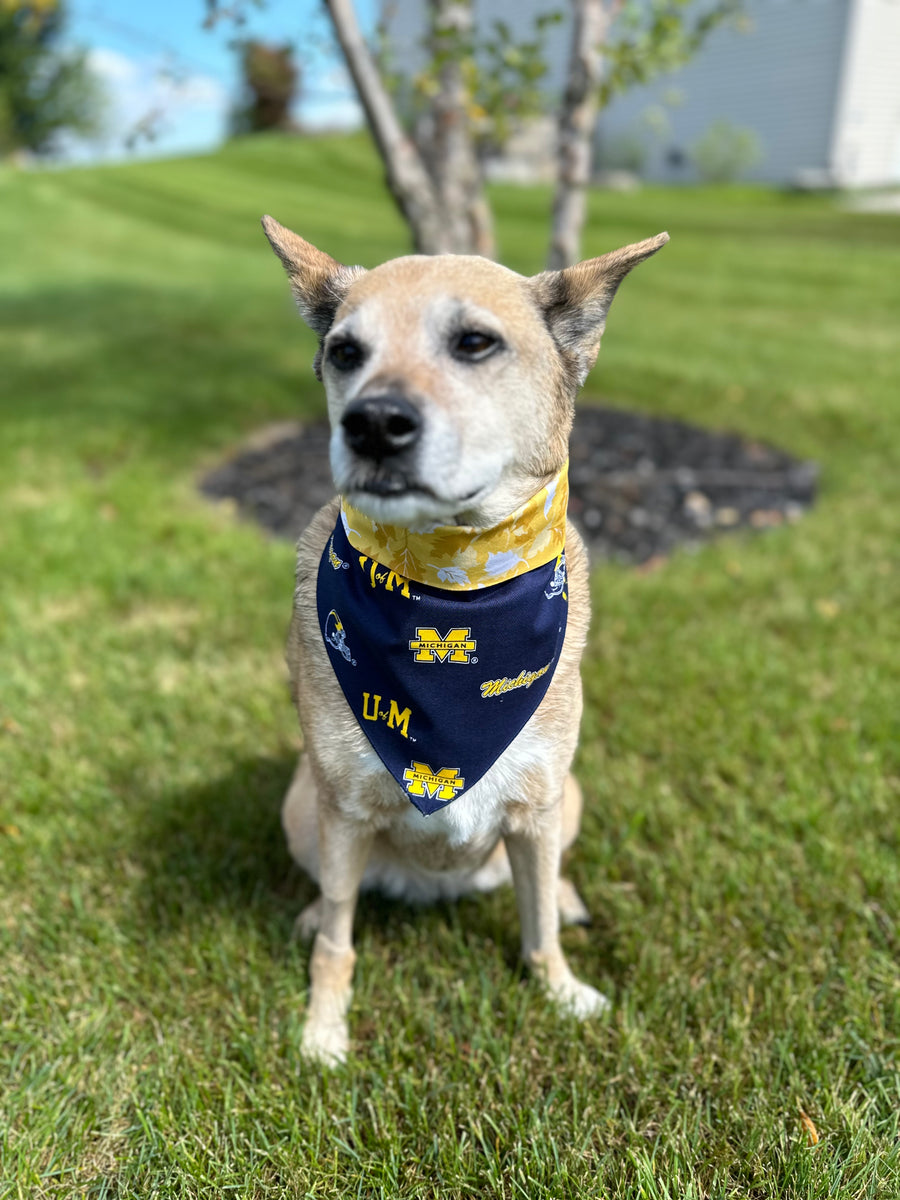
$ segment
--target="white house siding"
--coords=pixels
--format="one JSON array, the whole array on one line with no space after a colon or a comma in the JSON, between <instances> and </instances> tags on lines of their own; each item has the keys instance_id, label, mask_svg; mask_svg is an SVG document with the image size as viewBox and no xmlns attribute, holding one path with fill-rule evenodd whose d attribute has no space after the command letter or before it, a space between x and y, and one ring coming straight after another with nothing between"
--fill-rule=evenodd
<instances>
[{"instance_id":1,"label":"white house siding","mask_svg":"<svg viewBox=\"0 0 900 1200\"><path fill-rule=\"evenodd\" d=\"M876 185L900 181L900 0L743 0L748 29L718 28L687 66L616 98L597 122L601 158L612 156L611 166L619 165L630 142L644 145L642 173L650 179L687 182L697 177L690 150L715 121L755 132L763 157L745 173L747 178L780 184L802 181ZM426 0L383 0L397 68L412 74L424 65L421 45L427 10ZM536 13L568 9L565 0L475 0L476 21L483 31L497 18L508 21L518 39L527 36ZM549 29L547 90L557 94L562 85L570 38L569 21Z\"/></svg>"},{"instance_id":2,"label":"white house siding","mask_svg":"<svg viewBox=\"0 0 900 1200\"><path fill-rule=\"evenodd\" d=\"M691 147L715 121L726 121L732 126L754 130L763 156L746 177L781 184L812 173L824 176L829 167L849 0L746 0L744 11L750 28L745 32L725 27L713 32L698 55L686 67L617 97L600 119L599 136L613 152L622 139L639 138L649 147L643 174L658 180L689 180L697 176L690 158ZM648 117L665 113L662 132L652 136Z\"/></svg>"},{"instance_id":3,"label":"white house siding","mask_svg":"<svg viewBox=\"0 0 900 1200\"><path fill-rule=\"evenodd\" d=\"M833 140L832 165L835 181L844 186L875 186L900 182L900 0L855 0L849 27Z\"/></svg>"}]
</instances>

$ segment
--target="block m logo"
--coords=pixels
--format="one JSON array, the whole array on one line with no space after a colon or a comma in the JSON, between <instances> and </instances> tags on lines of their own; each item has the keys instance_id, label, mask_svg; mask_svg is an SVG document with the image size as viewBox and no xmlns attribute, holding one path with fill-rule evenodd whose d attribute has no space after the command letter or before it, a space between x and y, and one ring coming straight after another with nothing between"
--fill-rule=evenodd
<instances>
[{"instance_id":1,"label":"block m logo","mask_svg":"<svg viewBox=\"0 0 900 1200\"><path fill-rule=\"evenodd\" d=\"M403 777L407 782L406 789L410 795L425 796L442 800L453 800L458 792L465 786L465 779L460 777L456 767L446 767L434 772L427 764L413 761L410 767L404 770Z\"/></svg>"},{"instance_id":2,"label":"block m logo","mask_svg":"<svg viewBox=\"0 0 900 1200\"><path fill-rule=\"evenodd\" d=\"M471 628L452 628L442 637L435 628L416 628L416 638L409 642L409 649L415 651L414 662L432 663L437 660L458 663L469 663L471 654L477 647L477 643L471 636Z\"/></svg>"}]
</instances>

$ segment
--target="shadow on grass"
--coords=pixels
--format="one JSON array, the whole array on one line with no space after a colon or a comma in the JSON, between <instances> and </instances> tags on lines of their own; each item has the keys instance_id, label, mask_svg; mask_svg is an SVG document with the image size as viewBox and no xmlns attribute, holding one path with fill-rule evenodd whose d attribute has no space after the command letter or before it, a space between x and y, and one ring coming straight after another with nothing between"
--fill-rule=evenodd
<instances>
[{"instance_id":1,"label":"shadow on grass","mask_svg":"<svg viewBox=\"0 0 900 1200\"><path fill-rule=\"evenodd\" d=\"M144 869L136 901L142 923L164 933L187 926L202 926L219 915L249 924L274 956L280 956L289 942L295 917L318 893L318 888L290 858L280 822L280 807L295 767L294 753L241 759L213 780L190 789L158 794L148 803L139 843L132 855ZM519 954L519 923L512 888L505 886L492 893L468 895L455 902L416 906L369 892L360 897L355 924L357 936L371 939L385 947L404 944L409 950L436 945L440 954L456 955L462 946L476 960L486 944L496 947L510 972L522 970ZM603 963L606 975L620 976L614 929L598 914L592 927L563 930L563 946L585 973L594 975L594 964Z\"/></svg>"},{"instance_id":2,"label":"shadow on grass","mask_svg":"<svg viewBox=\"0 0 900 1200\"><path fill-rule=\"evenodd\" d=\"M287 931L298 907L313 897L315 888L289 858L280 822L280 806L295 766L295 755L249 757L233 763L225 773L189 789L158 793L148 801L139 843L132 852L143 869L143 883L137 899L145 921L161 930L206 919L210 910L242 916L260 927L285 925Z\"/></svg>"}]
</instances>

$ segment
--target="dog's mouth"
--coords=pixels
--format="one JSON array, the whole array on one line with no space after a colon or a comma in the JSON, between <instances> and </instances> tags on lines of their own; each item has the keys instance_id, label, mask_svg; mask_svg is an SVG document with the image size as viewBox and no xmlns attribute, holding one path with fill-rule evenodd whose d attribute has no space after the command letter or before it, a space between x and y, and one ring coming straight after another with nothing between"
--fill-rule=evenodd
<instances>
[{"instance_id":1,"label":"dog's mouth","mask_svg":"<svg viewBox=\"0 0 900 1200\"><path fill-rule=\"evenodd\" d=\"M353 493L367 494L384 498L405 496L413 493L437 498L432 488L411 479L404 472L379 465L367 474L353 481L348 490Z\"/></svg>"},{"instance_id":2,"label":"dog's mouth","mask_svg":"<svg viewBox=\"0 0 900 1200\"><path fill-rule=\"evenodd\" d=\"M465 511L486 489L481 488L456 496L443 496L428 484L397 469L379 465L365 472L356 472L341 488L342 494L351 505L377 520L388 523L407 524L413 521L426 521L444 524L459 524L456 515Z\"/></svg>"},{"instance_id":3,"label":"dog's mouth","mask_svg":"<svg viewBox=\"0 0 900 1200\"><path fill-rule=\"evenodd\" d=\"M352 501L353 496L372 496L381 499L399 499L407 497L420 497L432 500L443 509L452 509L454 512L466 507L482 494L483 489L479 488L467 494L449 498L441 496L428 486L394 478L369 480L366 484L352 486L344 491Z\"/></svg>"},{"instance_id":4,"label":"dog's mouth","mask_svg":"<svg viewBox=\"0 0 900 1200\"><path fill-rule=\"evenodd\" d=\"M379 456L363 456L349 448L343 430L333 434L331 448L332 467L336 486L349 505L380 523L411 527L470 524L466 517L495 488L497 480L493 472L486 478L464 477L458 466L456 453L447 452L428 468L435 455L401 453Z\"/></svg>"}]
</instances>

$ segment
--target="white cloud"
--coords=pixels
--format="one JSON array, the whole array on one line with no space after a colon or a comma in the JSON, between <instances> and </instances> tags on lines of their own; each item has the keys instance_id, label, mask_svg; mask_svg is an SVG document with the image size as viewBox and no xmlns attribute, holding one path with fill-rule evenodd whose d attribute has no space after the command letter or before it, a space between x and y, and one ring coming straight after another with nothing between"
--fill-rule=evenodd
<instances>
[{"instance_id":1,"label":"white cloud","mask_svg":"<svg viewBox=\"0 0 900 1200\"><path fill-rule=\"evenodd\" d=\"M316 129L347 129L358 128L364 121L363 111L355 95L350 75L343 63L329 62L308 71L304 76L299 108L300 119L305 127Z\"/></svg>"},{"instance_id":2,"label":"white cloud","mask_svg":"<svg viewBox=\"0 0 900 1200\"><path fill-rule=\"evenodd\" d=\"M232 97L226 84L209 73L181 70L163 55L132 56L108 47L96 46L88 51L88 64L100 82L106 95L104 128L101 137L90 140L66 139L62 156L80 161L107 160L136 154L158 156L211 149L225 138ZM344 64L330 61L307 73L296 112L304 127L316 129L357 129L363 122L363 115Z\"/></svg>"},{"instance_id":3,"label":"white cloud","mask_svg":"<svg viewBox=\"0 0 900 1200\"><path fill-rule=\"evenodd\" d=\"M137 65L134 61L113 50L104 48L94 48L88 51L87 58L89 69L106 83L118 86L132 83L139 73Z\"/></svg>"},{"instance_id":4,"label":"white cloud","mask_svg":"<svg viewBox=\"0 0 900 1200\"><path fill-rule=\"evenodd\" d=\"M349 72L344 63L335 62L328 65L325 71L317 78L316 86L337 91L344 91L351 95L353 88L352 80Z\"/></svg>"},{"instance_id":5,"label":"white cloud","mask_svg":"<svg viewBox=\"0 0 900 1200\"><path fill-rule=\"evenodd\" d=\"M88 52L88 65L101 83L106 96L103 136L90 142L72 141L67 145L67 155L81 159L119 157L130 149L155 155L211 148L220 142L225 134L230 98L227 87L212 75L180 70L163 56L132 57L105 47L95 47Z\"/></svg>"},{"instance_id":6,"label":"white cloud","mask_svg":"<svg viewBox=\"0 0 900 1200\"><path fill-rule=\"evenodd\" d=\"M220 82L208 76L197 75L189 77L182 86L181 97L183 103L189 103L196 106L220 109L229 102L226 90Z\"/></svg>"},{"instance_id":7,"label":"white cloud","mask_svg":"<svg viewBox=\"0 0 900 1200\"><path fill-rule=\"evenodd\" d=\"M310 98L302 102L300 109L303 126L312 129L347 130L359 128L363 121L363 114L360 105L353 99L320 99Z\"/></svg>"}]
</instances>

